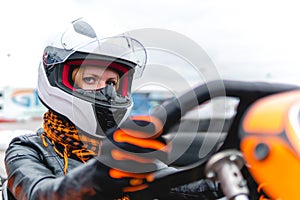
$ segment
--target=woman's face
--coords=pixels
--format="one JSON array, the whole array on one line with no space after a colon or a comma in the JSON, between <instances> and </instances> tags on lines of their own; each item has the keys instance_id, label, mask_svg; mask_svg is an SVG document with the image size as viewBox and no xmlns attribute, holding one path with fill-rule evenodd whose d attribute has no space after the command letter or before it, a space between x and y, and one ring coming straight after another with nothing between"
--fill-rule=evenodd
<instances>
[{"instance_id":1,"label":"woman's face","mask_svg":"<svg viewBox=\"0 0 300 200\"><path fill-rule=\"evenodd\" d=\"M78 87L82 89L89 90L95 90L103 88L110 84L112 84L115 88L116 89L118 88L119 80L119 74L114 71L110 69L93 66L82 66L84 67L77 68L73 70L72 74L72 78L75 84Z\"/></svg>"}]
</instances>

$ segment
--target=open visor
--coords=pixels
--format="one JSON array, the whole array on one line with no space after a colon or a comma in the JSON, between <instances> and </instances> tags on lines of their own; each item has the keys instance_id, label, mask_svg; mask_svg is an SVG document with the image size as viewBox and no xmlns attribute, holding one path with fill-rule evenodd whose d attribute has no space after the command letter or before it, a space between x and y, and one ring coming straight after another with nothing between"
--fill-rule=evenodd
<instances>
[{"instance_id":1,"label":"open visor","mask_svg":"<svg viewBox=\"0 0 300 200\"><path fill-rule=\"evenodd\" d=\"M101 55L122 59L135 63L135 77L140 77L142 74L147 60L147 56L146 51L144 47L140 42L135 39L130 37L127 33L113 37L101 38L97 35L95 30L87 23L81 19L72 22L68 28L61 34L56 38L51 40L46 46L43 59L44 66L49 67L53 66L57 64L65 62L74 52L82 52Z\"/></svg>"}]
</instances>

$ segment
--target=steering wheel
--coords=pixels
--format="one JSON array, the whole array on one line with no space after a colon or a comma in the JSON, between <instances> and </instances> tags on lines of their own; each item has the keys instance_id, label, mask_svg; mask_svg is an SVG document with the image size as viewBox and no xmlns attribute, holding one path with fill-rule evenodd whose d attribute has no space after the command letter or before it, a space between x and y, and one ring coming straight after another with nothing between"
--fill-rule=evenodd
<instances>
[{"instance_id":1,"label":"steering wheel","mask_svg":"<svg viewBox=\"0 0 300 200\"><path fill-rule=\"evenodd\" d=\"M190 90L175 98L164 103L153 111L152 115L164 122L164 134L168 134L180 121L185 114L197 106L202 104L216 97L232 97L240 99L235 115L227 133L226 137L219 148L214 151L209 152L206 156L197 162L179 168L176 172L172 171L172 172L157 173L156 177L148 189L138 192L136 196L146 199L160 198L156 195L164 195L163 191L167 191L171 188L192 182L198 180L207 178L207 170L206 168L212 157L220 152L234 149L240 151L240 145L241 139L238 134L241 122L245 113L246 113L250 106L260 99L276 94L291 91L300 90L299 86L280 83L256 82L250 82L227 80L217 80L202 84L201 84ZM248 187L250 190L250 196L257 200L252 194L256 193L257 186L251 175L245 166L242 171L247 180ZM184 133L176 133L179 134L186 134Z\"/></svg>"}]
</instances>

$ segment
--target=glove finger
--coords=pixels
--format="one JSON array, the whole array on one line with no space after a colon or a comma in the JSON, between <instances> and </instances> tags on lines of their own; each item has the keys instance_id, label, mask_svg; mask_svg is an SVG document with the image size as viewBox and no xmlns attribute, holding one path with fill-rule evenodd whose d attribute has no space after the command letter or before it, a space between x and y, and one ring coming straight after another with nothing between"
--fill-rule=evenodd
<instances>
[{"instance_id":1,"label":"glove finger","mask_svg":"<svg viewBox=\"0 0 300 200\"><path fill-rule=\"evenodd\" d=\"M101 184L101 188L103 189L103 193L107 193L109 197L115 196L116 198L121 196L125 193L138 191L144 189L148 187L147 180L146 182L147 178L148 175L150 177L150 174L137 174L125 172L119 171L121 170L107 168L107 167L102 165L100 168L101 172L107 171L104 173L102 173L102 176L98 178ZM148 178L150 181L151 179L152 178Z\"/></svg>"},{"instance_id":2,"label":"glove finger","mask_svg":"<svg viewBox=\"0 0 300 200\"><path fill-rule=\"evenodd\" d=\"M133 137L152 139L156 138L160 136L163 130L163 124L158 118L151 116L132 116L131 118L127 120L121 125L120 129L124 129L124 133L125 131L127 135L135 136Z\"/></svg>"},{"instance_id":3,"label":"glove finger","mask_svg":"<svg viewBox=\"0 0 300 200\"><path fill-rule=\"evenodd\" d=\"M123 130L118 130L114 133L113 138L113 142L120 148L126 151L131 152L136 154L138 153L140 157L151 158L156 158L161 160L164 161L166 160L168 156L168 152L170 151L170 147L166 144L164 140L152 139L143 139L130 136L123 132Z\"/></svg>"},{"instance_id":4,"label":"glove finger","mask_svg":"<svg viewBox=\"0 0 300 200\"><path fill-rule=\"evenodd\" d=\"M155 171L160 169L164 167L166 167L166 165L162 162L156 159L150 159L141 157L137 155L116 150L113 150L110 156L100 156L98 159L99 161L108 167L117 169L128 172L135 173L146 173Z\"/></svg>"},{"instance_id":5,"label":"glove finger","mask_svg":"<svg viewBox=\"0 0 300 200\"><path fill-rule=\"evenodd\" d=\"M108 139L104 139L102 142L101 149L101 154L106 154L110 152L111 150L116 149L122 150L134 153L147 154L147 153L158 152L158 155L163 154L163 155L167 155L170 150L169 151L169 146L165 144L165 141L153 140L149 140L132 137L125 134L124 135L122 131L118 130L117 130L112 140Z\"/></svg>"},{"instance_id":6,"label":"glove finger","mask_svg":"<svg viewBox=\"0 0 300 200\"><path fill-rule=\"evenodd\" d=\"M140 148L151 149L153 150L151 151L158 150L159 150L167 152L166 143L164 139L147 139L136 137L137 136L128 135L127 132L131 131L132 134L135 131L120 129L119 129L115 131L112 140L120 144L121 143L125 143L133 145L131 146L136 146Z\"/></svg>"},{"instance_id":7,"label":"glove finger","mask_svg":"<svg viewBox=\"0 0 300 200\"><path fill-rule=\"evenodd\" d=\"M153 181L154 179L152 173L141 173L143 174L137 173L130 173L122 171L115 169L110 169L109 172L110 177L120 180L125 180L127 181L127 185L124 187L122 189L123 192L135 192L140 190L145 189L148 187L148 183Z\"/></svg>"}]
</instances>

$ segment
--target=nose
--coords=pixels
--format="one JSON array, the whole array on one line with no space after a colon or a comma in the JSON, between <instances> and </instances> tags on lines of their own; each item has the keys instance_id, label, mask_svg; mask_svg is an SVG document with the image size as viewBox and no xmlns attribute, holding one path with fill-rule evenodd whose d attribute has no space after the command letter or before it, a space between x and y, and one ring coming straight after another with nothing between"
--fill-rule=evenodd
<instances>
[{"instance_id":1,"label":"nose","mask_svg":"<svg viewBox=\"0 0 300 200\"><path fill-rule=\"evenodd\" d=\"M100 89L106 87L106 85L107 85L105 80L99 80L98 84L97 85L97 89Z\"/></svg>"}]
</instances>

